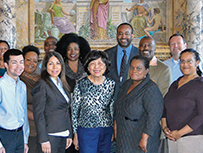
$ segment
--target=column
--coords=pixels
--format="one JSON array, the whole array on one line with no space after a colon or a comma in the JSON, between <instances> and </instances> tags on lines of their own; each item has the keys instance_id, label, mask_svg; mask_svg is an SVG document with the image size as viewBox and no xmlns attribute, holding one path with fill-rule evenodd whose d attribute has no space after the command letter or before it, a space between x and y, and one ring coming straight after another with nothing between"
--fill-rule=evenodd
<instances>
[{"instance_id":1,"label":"column","mask_svg":"<svg viewBox=\"0 0 203 153\"><path fill-rule=\"evenodd\" d=\"M16 46L16 21L15 4L15 0L0 0L0 39L7 40L10 45L11 48L15 48Z\"/></svg>"},{"instance_id":2,"label":"column","mask_svg":"<svg viewBox=\"0 0 203 153\"><path fill-rule=\"evenodd\" d=\"M203 35L202 31L203 29L203 25L202 21L203 21L202 11L201 9L203 5L201 0L187 0L186 18L186 37L188 44L188 48L192 48L196 50L200 53L202 60L203 58Z\"/></svg>"}]
</instances>

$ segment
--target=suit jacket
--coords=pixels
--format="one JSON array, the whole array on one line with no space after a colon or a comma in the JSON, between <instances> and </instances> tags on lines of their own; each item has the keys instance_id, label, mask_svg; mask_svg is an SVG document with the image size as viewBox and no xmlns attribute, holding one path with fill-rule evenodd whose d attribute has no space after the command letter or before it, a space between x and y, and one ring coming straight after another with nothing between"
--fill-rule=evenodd
<instances>
[{"instance_id":1,"label":"suit jacket","mask_svg":"<svg viewBox=\"0 0 203 153\"><path fill-rule=\"evenodd\" d=\"M171 71L170 67L163 63L162 61L158 60L157 61L157 66L150 66L149 71L150 78L158 85L159 89L161 92L163 96L164 97L166 93L167 93L169 88L172 81Z\"/></svg>"},{"instance_id":2,"label":"suit jacket","mask_svg":"<svg viewBox=\"0 0 203 153\"><path fill-rule=\"evenodd\" d=\"M39 143L49 141L48 137L48 133L54 133L69 130L70 134L69 137L72 137L72 132L70 114L70 102L69 100L69 104L64 97L55 85L50 79L46 82L43 80L39 80L35 85L32 91L33 99L33 109L34 119L36 127L37 133L39 139ZM64 90L66 93L69 99L70 100L71 100L70 95L66 90Z\"/></svg>"},{"instance_id":3,"label":"suit jacket","mask_svg":"<svg viewBox=\"0 0 203 153\"><path fill-rule=\"evenodd\" d=\"M116 120L117 126L117 136L116 143L117 149L116 147L118 153L143 153L139 146L140 141L143 133L145 133L149 135L147 146L147 151L150 153L157 153L159 144L161 128L159 122L161 118L163 110L163 99L161 93L158 88L158 86L149 78L148 74L147 77L129 93L127 94L129 88L133 82L131 79L127 80L120 89L120 93L115 104L115 115L114 119Z\"/></svg>"},{"instance_id":4,"label":"suit jacket","mask_svg":"<svg viewBox=\"0 0 203 153\"><path fill-rule=\"evenodd\" d=\"M117 70L118 70L117 67L117 47L118 45L115 46L104 51L108 54L108 55L111 61L110 71L107 75L108 78L109 76L109 78L114 80L116 84L115 89L114 100L116 100L119 90L122 85L124 81L126 81L128 77L128 73L130 65L130 61L134 56L139 55L138 47L137 49L134 45L133 47L132 45L132 47L129 59L127 64L126 69L124 73L123 79L124 80L120 81L120 77Z\"/></svg>"}]
</instances>

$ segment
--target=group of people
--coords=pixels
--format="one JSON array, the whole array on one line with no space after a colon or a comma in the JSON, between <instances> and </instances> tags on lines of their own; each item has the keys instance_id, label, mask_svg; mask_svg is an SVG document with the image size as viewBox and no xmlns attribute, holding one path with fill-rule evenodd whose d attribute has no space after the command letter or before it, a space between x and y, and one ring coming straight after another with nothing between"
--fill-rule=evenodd
<instances>
[{"instance_id":1,"label":"group of people","mask_svg":"<svg viewBox=\"0 0 203 153\"><path fill-rule=\"evenodd\" d=\"M201 91L203 87L203 79L197 71L200 60L199 53L192 49L186 49L187 45L184 37L180 34L174 34L169 39L169 44L172 58L165 61L158 60L155 55L156 47L155 41L152 37L146 36L141 39L138 48L132 45L133 36L133 27L128 23L121 23L117 28L117 45L104 51L91 50L88 42L83 38L74 33L64 34L58 42L56 38L51 36L46 39L44 43L45 56L42 63L38 64L39 50L37 47L30 45L24 47L22 51L15 49L9 49L9 45L4 41L0 41L0 49L2 57L0 63L1 69L5 69L5 73L0 80L0 153L21 153L25 152L36 153L60 153L65 152L95 153L110 153L112 150L111 145L112 137L116 142L116 153L140 153L144 152L155 153L162 152L160 145L160 140L161 128L167 139L168 148L169 153L196 152L203 152L203 148L201 144L203 143L203 107Z\"/></svg>"}]
</instances>

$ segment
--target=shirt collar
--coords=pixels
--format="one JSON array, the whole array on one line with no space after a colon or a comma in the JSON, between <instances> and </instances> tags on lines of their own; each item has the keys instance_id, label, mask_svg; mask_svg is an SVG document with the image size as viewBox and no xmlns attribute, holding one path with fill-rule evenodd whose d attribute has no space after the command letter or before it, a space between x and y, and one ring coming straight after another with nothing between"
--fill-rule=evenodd
<instances>
[{"instance_id":1,"label":"shirt collar","mask_svg":"<svg viewBox=\"0 0 203 153\"><path fill-rule=\"evenodd\" d=\"M180 63L180 59L176 60L174 60L173 56L172 58L172 62L176 64Z\"/></svg>"},{"instance_id":2,"label":"shirt collar","mask_svg":"<svg viewBox=\"0 0 203 153\"><path fill-rule=\"evenodd\" d=\"M152 60L151 60L149 65L152 66L157 66L157 60L156 56L153 56Z\"/></svg>"},{"instance_id":3,"label":"shirt collar","mask_svg":"<svg viewBox=\"0 0 203 153\"><path fill-rule=\"evenodd\" d=\"M57 86L61 86L61 81L59 77L57 77L57 80L56 80L50 76L50 78L55 85Z\"/></svg>"},{"instance_id":4,"label":"shirt collar","mask_svg":"<svg viewBox=\"0 0 203 153\"><path fill-rule=\"evenodd\" d=\"M4 76L8 81L8 83L15 84L17 84L19 81L19 77L17 77L17 80L15 80L11 77L9 76L7 72L4 74Z\"/></svg>"}]
</instances>

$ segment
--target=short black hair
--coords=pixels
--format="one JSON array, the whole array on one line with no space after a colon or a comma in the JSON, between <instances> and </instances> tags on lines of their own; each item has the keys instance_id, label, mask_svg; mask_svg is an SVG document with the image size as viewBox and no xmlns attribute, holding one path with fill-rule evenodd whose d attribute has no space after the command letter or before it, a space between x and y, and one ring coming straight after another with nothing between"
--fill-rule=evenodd
<instances>
[{"instance_id":1,"label":"short black hair","mask_svg":"<svg viewBox=\"0 0 203 153\"><path fill-rule=\"evenodd\" d=\"M25 46L22 50L24 58L25 56L28 52L35 52L39 57L40 53L40 52L38 48L32 45L29 45Z\"/></svg>"},{"instance_id":2,"label":"short black hair","mask_svg":"<svg viewBox=\"0 0 203 153\"><path fill-rule=\"evenodd\" d=\"M0 40L0 43L6 43L8 47L9 50L10 48L10 46L8 42L4 40Z\"/></svg>"},{"instance_id":3,"label":"short black hair","mask_svg":"<svg viewBox=\"0 0 203 153\"><path fill-rule=\"evenodd\" d=\"M56 40L57 43L58 41L59 40L55 37L53 36L49 36L45 39L44 44L46 40L52 38Z\"/></svg>"},{"instance_id":4,"label":"short black hair","mask_svg":"<svg viewBox=\"0 0 203 153\"><path fill-rule=\"evenodd\" d=\"M118 34L118 30L121 26L126 25L130 26L131 30L131 34L133 34L133 28L131 24L126 22L122 23L117 27L117 32Z\"/></svg>"},{"instance_id":5,"label":"short black hair","mask_svg":"<svg viewBox=\"0 0 203 153\"><path fill-rule=\"evenodd\" d=\"M170 37L168 43L169 47L170 45L170 40L173 38L171 37L178 36L182 37L184 44L186 44L186 40L183 35L180 34L180 33L176 33L171 36Z\"/></svg>"},{"instance_id":6,"label":"short black hair","mask_svg":"<svg viewBox=\"0 0 203 153\"><path fill-rule=\"evenodd\" d=\"M8 64L10 59L10 56L16 56L23 55L22 51L21 51L17 49L10 49L6 51L3 56L4 60L4 62Z\"/></svg>"},{"instance_id":7,"label":"short black hair","mask_svg":"<svg viewBox=\"0 0 203 153\"><path fill-rule=\"evenodd\" d=\"M87 54L87 55L85 59L84 66L84 68L88 75L90 75L90 73L88 69L89 63L94 60L96 60L100 58L101 58L103 62L104 62L106 66L106 70L104 74L107 74L109 72L110 68L111 62L108 56L108 54L103 51L93 50L91 51Z\"/></svg>"},{"instance_id":8,"label":"short black hair","mask_svg":"<svg viewBox=\"0 0 203 153\"><path fill-rule=\"evenodd\" d=\"M201 59L199 53L195 50L191 48L189 48L184 50L180 53L180 57L181 59L181 55L184 53L188 52L193 54L196 61L197 63L197 61L201 61Z\"/></svg>"},{"instance_id":9,"label":"short black hair","mask_svg":"<svg viewBox=\"0 0 203 153\"><path fill-rule=\"evenodd\" d=\"M130 66L133 60L138 60L142 61L145 67L145 69L149 69L149 61L146 57L138 55L134 56L130 61Z\"/></svg>"}]
</instances>

